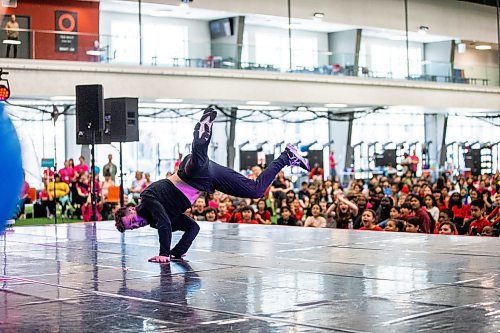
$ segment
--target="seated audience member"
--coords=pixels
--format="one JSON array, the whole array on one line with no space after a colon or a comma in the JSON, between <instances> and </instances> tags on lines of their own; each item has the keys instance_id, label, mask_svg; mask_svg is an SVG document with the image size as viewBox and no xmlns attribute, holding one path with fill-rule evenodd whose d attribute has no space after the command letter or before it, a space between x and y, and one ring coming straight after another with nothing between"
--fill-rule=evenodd
<instances>
[{"instance_id":1,"label":"seated audience member","mask_svg":"<svg viewBox=\"0 0 500 333\"><path fill-rule=\"evenodd\" d=\"M435 222L437 222L439 217L439 209L437 203L435 199L431 194L428 194L424 196L424 202L426 211L431 215Z\"/></svg>"},{"instance_id":2,"label":"seated audience member","mask_svg":"<svg viewBox=\"0 0 500 333\"><path fill-rule=\"evenodd\" d=\"M47 190L50 200L56 202L50 207L54 210L50 214L55 214L56 203L60 203L62 207L62 214L65 215L66 207L69 201L68 196L70 189L67 183L63 182L59 174L54 174L54 181L49 183Z\"/></svg>"},{"instance_id":3,"label":"seated audience member","mask_svg":"<svg viewBox=\"0 0 500 333\"><path fill-rule=\"evenodd\" d=\"M300 200L304 200L304 197L308 197L310 196L309 194L308 187L308 183L304 181L304 182L301 183L301 187L299 191L298 192L298 199Z\"/></svg>"},{"instance_id":4,"label":"seated audience member","mask_svg":"<svg viewBox=\"0 0 500 333\"><path fill-rule=\"evenodd\" d=\"M270 192L272 193L273 197L275 200L275 208L279 208L281 205L282 201L286 199L286 194L289 190L293 190L293 185L285 176L283 171L280 171L271 185Z\"/></svg>"},{"instance_id":5,"label":"seated audience member","mask_svg":"<svg viewBox=\"0 0 500 333\"><path fill-rule=\"evenodd\" d=\"M86 202L90 192L90 185L87 172L78 177L79 178L74 187L75 191L72 197L73 203L78 205L82 205Z\"/></svg>"},{"instance_id":6,"label":"seated audience member","mask_svg":"<svg viewBox=\"0 0 500 333\"><path fill-rule=\"evenodd\" d=\"M136 204L138 204L140 199L140 195L141 193L145 188L146 183L146 179L143 178L143 173L140 171L136 171L135 174L135 178L130 189L129 188L130 200L132 201Z\"/></svg>"},{"instance_id":7,"label":"seated audience member","mask_svg":"<svg viewBox=\"0 0 500 333\"><path fill-rule=\"evenodd\" d=\"M405 230L405 222L402 220L397 219L389 218L384 229L384 231L393 232L404 232Z\"/></svg>"},{"instance_id":8,"label":"seated audience member","mask_svg":"<svg viewBox=\"0 0 500 333\"><path fill-rule=\"evenodd\" d=\"M271 224L271 215L269 211L267 209L266 201L262 199L259 199L257 203L257 210L254 215L259 224L267 224L267 225Z\"/></svg>"},{"instance_id":9,"label":"seated audience member","mask_svg":"<svg viewBox=\"0 0 500 333\"><path fill-rule=\"evenodd\" d=\"M360 195L356 195L355 200L356 205L358 209L358 213L354 215L353 219L354 223L353 227L354 229L358 229L362 226L361 223L361 217L364 210L368 208L368 202L366 198L363 194L358 194Z\"/></svg>"},{"instance_id":10,"label":"seated audience member","mask_svg":"<svg viewBox=\"0 0 500 333\"><path fill-rule=\"evenodd\" d=\"M298 198L295 198L293 201L291 206L289 207L293 216L294 216L296 220L302 224L302 222L304 215L304 210Z\"/></svg>"},{"instance_id":11,"label":"seated audience member","mask_svg":"<svg viewBox=\"0 0 500 333\"><path fill-rule=\"evenodd\" d=\"M431 221L430 217L427 213L422 207L422 203L421 199L418 195L412 194L410 196L409 194L410 200L410 204L415 215L415 216L420 218L422 224L421 225L421 232L426 233L431 233Z\"/></svg>"},{"instance_id":12,"label":"seated audience member","mask_svg":"<svg viewBox=\"0 0 500 333\"><path fill-rule=\"evenodd\" d=\"M286 204L284 205L291 206L292 203L296 198L295 192L292 190L288 190L290 191L286 192Z\"/></svg>"},{"instance_id":13,"label":"seated audience member","mask_svg":"<svg viewBox=\"0 0 500 333\"><path fill-rule=\"evenodd\" d=\"M315 162L309 173L309 179L313 182L317 183L321 183L323 180L324 175L323 168L321 168L318 162Z\"/></svg>"},{"instance_id":14,"label":"seated audience member","mask_svg":"<svg viewBox=\"0 0 500 333\"><path fill-rule=\"evenodd\" d=\"M82 217L85 222L88 222L93 221L92 218L92 211L91 196L88 196L86 203L82 205L81 209L82 211ZM100 213L102 210L102 205L98 204L97 206L96 204L96 221L102 221L102 217Z\"/></svg>"},{"instance_id":15,"label":"seated audience member","mask_svg":"<svg viewBox=\"0 0 500 333\"><path fill-rule=\"evenodd\" d=\"M221 222L229 222L231 215L228 211L226 202L220 202L218 206L218 215L217 220Z\"/></svg>"},{"instance_id":16,"label":"seated audience member","mask_svg":"<svg viewBox=\"0 0 500 333\"><path fill-rule=\"evenodd\" d=\"M325 228L326 226L326 219L320 215L321 211L321 208L319 204L313 204L311 208L311 212L312 216L307 217L304 224L305 227L312 227Z\"/></svg>"},{"instance_id":17,"label":"seated audience member","mask_svg":"<svg viewBox=\"0 0 500 333\"><path fill-rule=\"evenodd\" d=\"M247 206L246 206L240 209L241 216L241 219L238 220L237 223L248 224L258 224L258 222L254 217L254 212L251 207Z\"/></svg>"},{"instance_id":18,"label":"seated audience member","mask_svg":"<svg viewBox=\"0 0 500 333\"><path fill-rule=\"evenodd\" d=\"M31 198L29 196L29 191L30 187L27 181L24 179L23 183L19 197L17 213L15 217L17 220L17 218L21 218L21 219L25 218L25 205L31 202Z\"/></svg>"},{"instance_id":19,"label":"seated audience member","mask_svg":"<svg viewBox=\"0 0 500 333\"><path fill-rule=\"evenodd\" d=\"M448 209L446 209L444 210L439 212L439 216L437 222L436 220L436 225L435 227L434 232L436 235L439 231L439 225L443 222L447 221L448 222L453 222L453 211ZM457 225L456 223L453 224L456 226L457 232L459 232L461 225Z\"/></svg>"},{"instance_id":20,"label":"seated audience member","mask_svg":"<svg viewBox=\"0 0 500 333\"><path fill-rule=\"evenodd\" d=\"M279 225L296 226L300 225L292 214L291 209L287 206L285 206L281 208L280 216L277 221L278 226Z\"/></svg>"},{"instance_id":21,"label":"seated audience member","mask_svg":"<svg viewBox=\"0 0 500 333\"><path fill-rule=\"evenodd\" d=\"M462 230L463 234L467 233L468 235L472 236L481 235L482 231L485 226L490 226L490 224L484 216L484 203L482 199L478 199L471 202L470 207L471 214L472 218L464 223Z\"/></svg>"},{"instance_id":22,"label":"seated audience member","mask_svg":"<svg viewBox=\"0 0 500 333\"><path fill-rule=\"evenodd\" d=\"M101 193L103 201L107 201L106 200L108 196L108 192L110 187L115 186L115 182L111 179L111 174L110 172L106 172L105 174L104 172L104 180L100 183Z\"/></svg>"},{"instance_id":23,"label":"seated audience member","mask_svg":"<svg viewBox=\"0 0 500 333\"><path fill-rule=\"evenodd\" d=\"M453 217L453 222L454 222L456 226L462 226L464 221L468 216L470 212L470 208L466 206L466 205L462 203L462 198L459 192L454 192L451 196L448 202L448 209L452 210L454 218Z\"/></svg>"},{"instance_id":24,"label":"seated audience member","mask_svg":"<svg viewBox=\"0 0 500 333\"><path fill-rule=\"evenodd\" d=\"M205 209L205 221L210 222L216 222L217 220L217 211L215 208L209 207Z\"/></svg>"},{"instance_id":25,"label":"seated audience member","mask_svg":"<svg viewBox=\"0 0 500 333\"><path fill-rule=\"evenodd\" d=\"M458 234L457 229L454 223L449 221L445 221L441 223L440 224L438 228L438 233L442 235L456 235Z\"/></svg>"},{"instance_id":26,"label":"seated audience member","mask_svg":"<svg viewBox=\"0 0 500 333\"><path fill-rule=\"evenodd\" d=\"M485 226L482 231L481 236L486 237L495 237L493 228L490 226Z\"/></svg>"},{"instance_id":27,"label":"seated audience member","mask_svg":"<svg viewBox=\"0 0 500 333\"><path fill-rule=\"evenodd\" d=\"M154 182L151 180L151 176L149 172L145 172L147 173L144 173L144 182L143 189L144 189L151 185Z\"/></svg>"},{"instance_id":28,"label":"seated audience member","mask_svg":"<svg viewBox=\"0 0 500 333\"><path fill-rule=\"evenodd\" d=\"M358 212L358 206L349 200L345 198L339 191L335 195L335 203L330 206L325 214L328 216L332 215L333 217L332 225L335 225L336 228L347 229L352 229L354 225L354 219Z\"/></svg>"},{"instance_id":29,"label":"seated audience member","mask_svg":"<svg viewBox=\"0 0 500 333\"><path fill-rule=\"evenodd\" d=\"M201 196L196 199L196 200L193 206L192 213L194 220L199 221L203 221L205 218L206 202L205 197Z\"/></svg>"},{"instance_id":30,"label":"seated audience member","mask_svg":"<svg viewBox=\"0 0 500 333\"><path fill-rule=\"evenodd\" d=\"M412 216L412 212L411 205L407 203L403 203L400 208L400 217L401 219L406 220L410 217Z\"/></svg>"},{"instance_id":31,"label":"seated audience member","mask_svg":"<svg viewBox=\"0 0 500 333\"><path fill-rule=\"evenodd\" d=\"M374 231L383 231L383 229L376 224L377 220L376 212L371 209L366 209L361 216L362 226L359 230Z\"/></svg>"},{"instance_id":32,"label":"seated audience member","mask_svg":"<svg viewBox=\"0 0 500 333\"><path fill-rule=\"evenodd\" d=\"M495 194L495 198L491 213L488 215L487 219L493 224L497 222L500 222L500 192L498 192Z\"/></svg>"},{"instance_id":33,"label":"seated audience member","mask_svg":"<svg viewBox=\"0 0 500 333\"><path fill-rule=\"evenodd\" d=\"M385 226L386 221L390 218L390 213L393 205L391 199L388 197L384 197L380 199L380 204L376 212L377 216L377 220L381 222L379 224L383 229Z\"/></svg>"},{"instance_id":34,"label":"seated audience member","mask_svg":"<svg viewBox=\"0 0 500 333\"><path fill-rule=\"evenodd\" d=\"M420 218L418 217L411 217L407 219L406 224L406 232L409 233L421 233L422 231L421 226L422 228L422 223Z\"/></svg>"}]
</instances>

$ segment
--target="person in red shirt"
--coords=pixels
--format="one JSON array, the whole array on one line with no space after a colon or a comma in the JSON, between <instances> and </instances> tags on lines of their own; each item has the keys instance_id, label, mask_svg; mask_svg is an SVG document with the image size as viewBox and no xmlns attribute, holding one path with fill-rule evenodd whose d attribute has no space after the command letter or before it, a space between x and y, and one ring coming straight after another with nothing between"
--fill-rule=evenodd
<instances>
[{"instance_id":1,"label":"person in red shirt","mask_svg":"<svg viewBox=\"0 0 500 333\"><path fill-rule=\"evenodd\" d=\"M80 163L74 167L74 171L77 175L77 177L79 177L83 174L85 173L89 173L89 168L88 164L85 164L85 158L83 155L79 157L79 161Z\"/></svg>"},{"instance_id":2,"label":"person in red shirt","mask_svg":"<svg viewBox=\"0 0 500 333\"><path fill-rule=\"evenodd\" d=\"M422 223L421 231L424 233L431 233L431 229L430 227L431 221L429 216L426 211L422 208L422 204L421 199L420 197L414 194L410 194L410 204L414 212L416 217L420 218L420 219Z\"/></svg>"},{"instance_id":3,"label":"person in red shirt","mask_svg":"<svg viewBox=\"0 0 500 333\"><path fill-rule=\"evenodd\" d=\"M361 218L361 222L363 226L358 230L379 231L384 231L381 227L377 225L376 212L371 209L367 209L363 211Z\"/></svg>"},{"instance_id":4,"label":"person in red shirt","mask_svg":"<svg viewBox=\"0 0 500 333\"><path fill-rule=\"evenodd\" d=\"M466 206L462 204L462 198L459 192L454 192L450 198L448 205L448 209L452 209L455 218L460 218L465 219L468 215L468 210Z\"/></svg>"},{"instance_id":5,"label":"person in red shirt","mask_svg":"<svg viewBox=\"0 0 500 333\"><path fill-rule=\"evenodd\" d=\"M490 224L484 216L484 202L481 200L476 200L471 203L471 210L472 220L468 221L464 226L469 225L467 234L471 236L475 236L481 234L485 226L490 226Z\"/></svg>"},{"instance_id":6,"label":"person in red shirt","mask_svg":"<svg viewBox=\"0 0 500 333\"><path fill-rule=\"evenodd\" d=\"M262 199L259 199L257 203L257 211L255 214L255 219L261 224L271 224L271 215L269 211L267 209L266 201Z\"/></svg>"},{"instance_id":7,"label":"person in red shirt","mask_svg":"<svg viewBox=\"0 0 500 333\"><path fill-rule=\"evenodd\" d=\"M246 206L240 210L241 216L241 220L240 218L237 222L239 223L246 224L259 224L259 223L254 217L254 213L253 209L249 206Z\"/></svg>"},{"instance_id":8,"label":"person in red shirt","mask_svg":"<svg viewBox=\"0 0 500 333\"><path fill-rule=\"evenodd\" d=\"M413 152L410 158L412 162L412 166L411 164L410 170L412 170L413 174L413 176L416 176L416 173L418 169L418 165L420 161L416 153L416 150L413 150Z\"/></svg>"},{"instance_id":9,"label":"person in red shirt","mask_svg":"<svg viewBox=\"0 0 500 333\"><path fill-rule=\"evenodd\" d=\"M63 168L59 170L59 174L61 177L62 181L69 185L72 181L74 177L74 169L72 166L71 168L69 162L67 159L64 163L64 168Z\"/></svg>"},{"instance_id":10,"label":"person in red shirt","mask_svg":"<svg viewBox=\"0 0 500 333\"><path fill-rule=\"evenodd\" d=\"M324 175L323 167L322 169L319 164L319 163L316 162L311 170L309 174L309 177L311 181L323 181Z\"/></svg>"},{"instance_id":11,"label":"person in red shirt","mask_svg":"<svg viewBox=\"0 0 500 333\"><path fill-rule=\"evenodd\" d=\"M221 222L229 222L231 215L228 211L226 202L220 202L218 206L218 213L217 220Z\"/></svg>"}]
</instances>

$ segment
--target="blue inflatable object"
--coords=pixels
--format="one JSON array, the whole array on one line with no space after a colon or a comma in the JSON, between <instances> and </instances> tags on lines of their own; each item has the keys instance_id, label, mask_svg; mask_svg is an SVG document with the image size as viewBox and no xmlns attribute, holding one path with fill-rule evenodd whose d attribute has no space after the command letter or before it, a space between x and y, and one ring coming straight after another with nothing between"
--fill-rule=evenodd
<instances>
[{"instance_id":1,"label":"blue inflatable object","mask_svg":"<svg viewBox=\"0 0 500 333\"><path fill-rule=\"evenodd\" d=\"M22 164L20 143L18 139L16 131L9 117L4 109L4 103L0 102L0 157L2 161L0 164L0 173L2 176L2 190L0 190L0 232L4 231L6 225L5 221L12 218L18 202L24 178Z\"/></svg>"}]
</instances>

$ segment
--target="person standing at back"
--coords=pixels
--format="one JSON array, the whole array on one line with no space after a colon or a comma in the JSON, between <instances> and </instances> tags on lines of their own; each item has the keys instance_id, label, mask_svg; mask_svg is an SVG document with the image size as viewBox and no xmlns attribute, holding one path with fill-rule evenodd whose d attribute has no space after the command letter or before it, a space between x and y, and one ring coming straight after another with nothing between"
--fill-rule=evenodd
<instances>
[{"instance_id":1,"label":"person standing at back","mask_svg":"<svg viewBox=\"0 0 500 333\"><path fill-rule=\"evenodd\" d=\"M6 33L8 41L12 41L12 43L7 43L6 53L6 57L8 58L10 54L10 50L12 46L13 48L13 58L17 58L17 51L18 47L17 43L19 38L19 24L16 19L16 15L11 15L11 16L10 20L6 23L5 28Z\"/></svg>"},{"instance_id":2,"label":"person standing at back","mask_svg":"<svg viewBox=\"0 0 500 333\"><path fill-rule=\"evenodd\" d=\"M117 172L117 166L111 162L113 157L112 154L108 154L108 163L103 166L103 175L106 175L104 174L109 173L112 181L114 182L117 180L115 179Z\"/></svg>"}]
</instances>

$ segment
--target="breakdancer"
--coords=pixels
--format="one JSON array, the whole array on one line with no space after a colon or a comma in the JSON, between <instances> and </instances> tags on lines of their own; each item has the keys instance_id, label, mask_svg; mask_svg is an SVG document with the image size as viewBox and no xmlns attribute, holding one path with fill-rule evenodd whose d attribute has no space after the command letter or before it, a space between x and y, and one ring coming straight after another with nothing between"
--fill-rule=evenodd
<instances>
[{"instance_id":1,"label":"breakdancer","mask_svg":"<svg viewBox=\"0 0 500 333\"><path fill-rule=\"evenodd\" d=\"M235 171L209 160L207 153L212 133L212 126L217 114L212 108L207 108L204 112L200 121L196 124L193 135L192 152L184 158L177 172L168 178L154 182L141 193L141 203L136 207L122 207L115 214L115 226L121 232L149 225L158 230L160 247L159 255L149 258L149 262L166 263L173 259L180 259L188 250L200 229L195 221L183 213L187 210L198 197L202 191L212 193L217 190L232 196L248 198L260 198L280 170L286 166L298 166L309 172L309 166L306 160L302 157L294 146L288 144L283 152L254 180L247 178ZM183 236L174 248L170 250L172 231L184 231Z\"/></svg>"}]
</instances>

